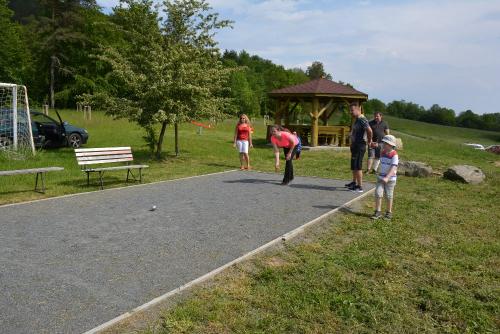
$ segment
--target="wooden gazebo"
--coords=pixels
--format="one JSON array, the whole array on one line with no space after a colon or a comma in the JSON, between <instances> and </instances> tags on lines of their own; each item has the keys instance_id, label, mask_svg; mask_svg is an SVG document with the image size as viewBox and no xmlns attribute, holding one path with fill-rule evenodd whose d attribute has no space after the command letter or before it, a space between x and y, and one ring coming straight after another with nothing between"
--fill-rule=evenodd
<instances>
[{"instance_id":1,"label":"wooden gazebo","mask_svg":"<svg viewBox=\"0 0 500 334\"><path fill-rule=\"evenodd\" d=\"M291 130L296 131L302 138L307 143L311 146L318 146L318 138L328 138L330 144L334 144L340 146L344 146L348 145L350 126L334 125L327 125L330 118L345 105L348 107L351 102L356 102L360 103L368 100L368 95L349 86L322 78L310 81L305 83L274 90L269 93L269 97L277 100L277 108L275 114L275 124L283 125ZM310 110L311 124L290 124L290 116L298 105L302 105L302 110ZM310 104L311 108L306 108L306 104ZM321 119L322 125L318 124Z\"/></svg>"}]
</instances>

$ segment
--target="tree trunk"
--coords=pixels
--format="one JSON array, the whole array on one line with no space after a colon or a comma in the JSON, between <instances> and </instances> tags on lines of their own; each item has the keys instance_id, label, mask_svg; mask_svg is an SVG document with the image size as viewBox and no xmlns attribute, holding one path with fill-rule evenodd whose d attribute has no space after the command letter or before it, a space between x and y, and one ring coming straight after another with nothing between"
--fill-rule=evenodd
<instances>
[{"instance_id":1,"label":"tree trunk","mask_svg":"<svg viewBox=\"0 0 500 334\"><path fill-rule=\"evenodd\" d=\"M175 153L177 157L179 154L178 136L178 123L176 122L174 126L175 140Z\"/></svg>"},{"instance_id":2,"label":"tree trunk","mask_svg":"<svg viewBox=\"0 0 500 334\"><path fill-rule=\"evenodd\" d=\"M54 92L55 80L55 74L56 58L55 56L51 56L50 73L50 105L53 110L55 107L55 96Z\"/></svg>"},{"instance_id":3,"label":"tree trunk","mask_svg":"<svg viewBox=\"0 0 500 334\"><path fill-rule=\"evenodd\" d=\"M159 161L161 159L162 147L164 136L166 131L167 123L165 120L162 124L162 127L159 135L156 152L156 157Z\"/></svg>"}]
</instances>

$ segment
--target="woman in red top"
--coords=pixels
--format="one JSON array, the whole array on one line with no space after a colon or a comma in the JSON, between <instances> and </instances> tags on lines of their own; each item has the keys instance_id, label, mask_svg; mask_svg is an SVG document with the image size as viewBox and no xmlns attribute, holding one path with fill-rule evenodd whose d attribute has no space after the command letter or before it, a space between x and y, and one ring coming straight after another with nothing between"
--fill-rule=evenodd
<instances>
[{"instance_id":1,"label":"woman in red top","mask_svg":"<svg viewBox=\"0 0 500 334\"><path fill-rule=\"evenodd\" d=\"M249 147L253 148L251 132L251 127L249 119L245 114L240 115L240 119L235 128L235 132L234 136L233 147L237 147L239 152L240 162L240 170L250 169L250 161L248 151L249 153Z\"/></svg>"},{"instance_id":2,"label":"woman in red top","mask_svg":"<svg viewBox=\"0 0 500 334\"><path fill-rule=\"evenodd\" d=\"M284 177L281 185L287 185L294 179L293 170L293 166L292 162L295 155L297 151L298 140L296 136L289 132L279 125L276 125L271 128L271 143L272 143L275 155L275 170L279 172L279 148L283 148L286 161Z\"/></svg>"}]
</instances>

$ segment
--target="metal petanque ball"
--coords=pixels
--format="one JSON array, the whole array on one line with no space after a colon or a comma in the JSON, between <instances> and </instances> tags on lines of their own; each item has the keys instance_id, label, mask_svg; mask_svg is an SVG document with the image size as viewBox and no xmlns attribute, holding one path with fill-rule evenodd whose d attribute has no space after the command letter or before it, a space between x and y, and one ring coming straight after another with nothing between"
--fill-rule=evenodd
<instances>
[{"instance_id":1,"label":"metal petanque ball","mask_svg":"<svg viewBox=\"0 0 500 334\"><path fill-rule=\"evenodd\" d=\"M157 209L156 205L152 205L151 209L149 210L151 211L155 211Z\"/></svg>"}]
</instances>

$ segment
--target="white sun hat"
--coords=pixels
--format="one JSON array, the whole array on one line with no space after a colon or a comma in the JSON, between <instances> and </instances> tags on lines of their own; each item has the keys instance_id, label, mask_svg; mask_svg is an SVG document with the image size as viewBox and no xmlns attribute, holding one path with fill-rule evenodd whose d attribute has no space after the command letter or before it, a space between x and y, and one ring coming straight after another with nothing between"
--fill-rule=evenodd
<instances>
[{"instance_id":1,"label":"white sun hat","mask_svg":"<svg viewBox=\"0 0 500 334\"><path fill-rule=\"evenodd\" d=\"M396 138L392 135L387 135L383 137L382 142L384 142L394 147L398 146L397 145L396 142Z\"/></svg>"}]
</instances>

